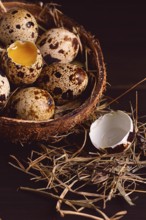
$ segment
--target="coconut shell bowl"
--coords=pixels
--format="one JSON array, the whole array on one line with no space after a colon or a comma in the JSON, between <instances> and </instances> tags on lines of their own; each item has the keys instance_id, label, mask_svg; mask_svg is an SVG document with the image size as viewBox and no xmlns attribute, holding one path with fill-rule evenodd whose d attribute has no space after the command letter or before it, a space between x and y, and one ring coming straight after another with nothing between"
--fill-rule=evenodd
<instances>
[{"instance_id":1,"label":"coconut shell bowl","mask_svg":"<svg viewBox=\"0 0 146 220\"><path fill-rule=\"evenodd\" d=\"M14 117L9 106L11 98L16 91L22 88L33 87L37 87L37 80L32 83L21 85L21 83L16 86L10 83L10 94L5 104L1 109L0 120L0 139L7 140L16 143L26 143L44 141L49 141L53 137L59 137L71 131L75 126L80 124L89 117L96 107L100 100L105 89L106 81L106 73L104 61L100 45L97 39L90 33L85 30L83 26L79 24L61 12L56 4L49 3L45 5L31 4L19 2L3 2L0 8L0 15L1 21L7 12L13 8L17 8L27 10L35 18L38 25L38 38L36 41L47 31L51 29L58 28L64 29L74 34L78 41L79 49L74 59L67 61L70 64L75 65L79 68L82 68L88 77L88 81L86 87L82 93L62 103L54 101L55 105L54 114L49 119L35 120L30 118L26 119L22 117ZM0 42L1 54L9 47L1 42ZM3 63L7 65L10 63L8 62L3 62L2 54L0 57L1 61L1 71L6 74L3 70ZM59 59L55 59L50 65L54 65L54 62L62 65ZM42 67L49 65L44 58ZM21 25L16 27L21 29ZM12 35L10 30L10 39Z\"/></svg>"}]
</instances>

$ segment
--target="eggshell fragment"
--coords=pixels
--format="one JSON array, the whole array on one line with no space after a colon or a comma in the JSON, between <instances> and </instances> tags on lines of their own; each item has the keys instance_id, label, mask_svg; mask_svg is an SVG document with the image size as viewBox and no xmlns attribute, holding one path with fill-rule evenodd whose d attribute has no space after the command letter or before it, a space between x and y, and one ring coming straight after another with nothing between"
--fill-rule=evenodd
<instances>
[{"instance_id":1,"label":"eggshell fragment","mask_svg":"<svg viewBox=\"0 0 146 220\"><path fill-rule=\"evenodd\" d=\"M67 63L72 61L76 56L78 52L79 48L79 42L77 36L73 33L63 28L53 28L43 34L40 38L37 43L38 47L40 50L47 64L52 64L50 63L56 62Z\"/></svg>"},{"instance_id":2,"label":"eggshell fragment","mask_svg":"<svg viewBox=\"0 0 146 220\"><path fill-rule=\"evenodd\" d=\"M28 41L24 42L20 41L16 41L7 48L2 54L2 67L11 83L15 85L19 85L30 84L36 81L42 69L43 61L41 54L39 50L35 45L34 43Z\"/></svg>"},{"instance_id":3,"label":"eggshell fragment","mask_svg":"<svg viewBox=\"0 0 146 220\"><path fill-rule=\"evenodd\" d=\"M128 138L131 132L133 132L133 124L132 120L127 113L119 110L118 111L114 111L104 115L100 117L95 121L91 124L89 136L92 143L97 149L106 148L111 148L113 149L118 146L122 145L126 147L130 143L130 139L129 141Z\"/></svg>"}]
</instances>

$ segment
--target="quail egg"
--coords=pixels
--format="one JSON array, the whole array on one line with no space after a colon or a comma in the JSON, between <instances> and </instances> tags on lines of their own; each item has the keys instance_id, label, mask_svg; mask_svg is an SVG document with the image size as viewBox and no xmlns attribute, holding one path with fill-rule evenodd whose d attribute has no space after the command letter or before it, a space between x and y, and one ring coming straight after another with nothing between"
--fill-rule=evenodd
<instances>
[{"instance_id":1,"label":"quail egg","mask_svg":"<svg viewBox=\"0 0 146 220\"><path fill-rule=\"evenodd\" d=\"M28 41L35 42L38 36L38 25L35 18L34 17L30 12L24 9L20 8L15 8L11 9L2 16L0 23L0 41L6 45L8 45L16 41L17 40Z\"/></svg>"},{"instance_id":2,"label":"quail egg","mask_svg":"<svg viewBox=\"0 0 146 220\"><path fill-rule=\"evenodd\" d=\"M3 52L2 57L2 67L4 70L10 82L15 85L28 84L35 82L39 75L42 69L43 61L42 56L39 50L35 45L34 43L27 41L25 42L17 41L12 44Z\"/></svg>"},{"instance_id":3,"label":"quail egg","mask_svg":"<svg viewBox=\"0 0 146 220\"><path fill-rule=\"evenodd\" d=\"M56 62L67 63L72 61L76 56L78 52L79 48L79 42L77 36L73 33L63 28L52 28L43 34L40 38L37 43L38 47L40 50L47 64L52 64L50 63Z\"/></svg>"},{"instance_id":4,"label":"quail egg","mask_svg":"<svg viewBox=\"0 0 146 220\"><path fill-rule=\"evenodd\" d=\"M0 71L0 109L3 108L6 103L8 97L10 93L10 85L8 80L6 76Z\"/></svg>"},{"instance_id":5,"label":"quail egg","mask_svg":"<svg viewBox=\"0 0 146 220\"><path fill-rule=\"evenodd\" d=\"M8 104L7 109L8 115L15 118L27 120L42 121L50 119L53 116L55 107L54 101L51 95L45 90L40 89L35 87L27 87L29 88L24 88L16 91L11 97Z\"/></svg>"},{"instance_id":6,"label":"quail egg","mask_svg":"<svg viewBox=\"0 0 146 220\"><path fill-rule=\"evenodd\" d=\"M37 81L37 85L41 88L48 90L50 92L54 99L57 104L63 104L68 101L72 100L81 95L86 88L88 83L88 76L87 74L82 68L70 63L67 64L57 63L52 64L52 65L44 67Z\"/></svg>"}]
</instances>

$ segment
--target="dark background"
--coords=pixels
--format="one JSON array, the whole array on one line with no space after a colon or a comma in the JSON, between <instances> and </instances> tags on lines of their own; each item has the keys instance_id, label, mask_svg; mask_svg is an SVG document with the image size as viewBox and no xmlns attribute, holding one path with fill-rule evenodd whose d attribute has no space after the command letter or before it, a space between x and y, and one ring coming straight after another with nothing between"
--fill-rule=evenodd
<instances>
[{"instance_id":1,"label":"dark background","mask_svg":"<svg viewBox=\"0 0 146 220\"><path fill-rule=\"evenodd\" d=\"M101 0L88 0L84 1L76 0L56 0L55 2L61 5L60 9L66 14L81 24L89 31L98 38L101 44L105 60L107 66L108 78L109 84L110 82L112 86L116 86L120 84L127 84L136 82L143 77L144 79L146 72L145 73L146 44L146 3L134 3L134 1L117 1L109 0L111 1Z\"/></svg>"},{"instance_id":2,"label":"dark background","mask_svg":"<svg viewBox=\"0 0 146 220\"><path fill-rule=\"evenodd\" d=\"M67 15L81 24L89 31L99 39L103 52L107 70L107 74L108 84L106 94L112 97L116 97L124 92L137 82L146 77L146 3L129 1L124 1L88 0L84 1L78 0L56 0L55 2L62 5L60 9ZM7 163L10 161L10 154L17 155L22 158L31 150L30 146L23 147L10 144L1 143L0 144L1 149L0 158L0 217L3 220L49 220L62 219L54 212L55 202L50 199L45 199L39 196L17 190L21 186L35 186L33 182L29 181L29 177L22 173L16 170ZM128 213L123 219L126 220L137 220L135 219L146 220L146 215L145 208L146 194L140 194L135 202L135 206L131 207L125 203L122 199L117 198L110 203L107 208L107 213L112 214L116 211L127 209ZM146 114L146 82L145 82L119 100L119 103L118 103L112 107L130 111L131 102L135 109L135 94L138 90L139 104L139 119ZM65 220L80 219L85 219L80 217L69 216L64 218Z\"/></svg>"}]
</instances>

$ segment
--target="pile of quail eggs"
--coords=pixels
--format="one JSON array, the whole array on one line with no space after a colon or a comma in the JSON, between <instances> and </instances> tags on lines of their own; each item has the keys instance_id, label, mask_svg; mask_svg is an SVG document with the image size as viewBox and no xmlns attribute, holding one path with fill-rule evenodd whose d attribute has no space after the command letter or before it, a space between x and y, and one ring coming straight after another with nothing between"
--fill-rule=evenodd
<instances>
[{"instance_id":1,"label":"pile of quail eggs","mask_svg":"<svg viewBox=\"0 0 146 220\"><path fill-rule=\"evenodd\" d=\"M88 76L85 70L72 62L79 53L79 41L77 36L72 32L62 27L60 28L55 27L48 30L41 35L39 35L39 26L34 16L27 10L20 8L13 8L3 14L3 15L0 21L0 44L4 46L0 51L0 110L10 117L27 120L34 120L41 121L48 120L54 117L56 105L61 105L77 98L85 91L88 83Z\"/></svg>"}]
</instances>

